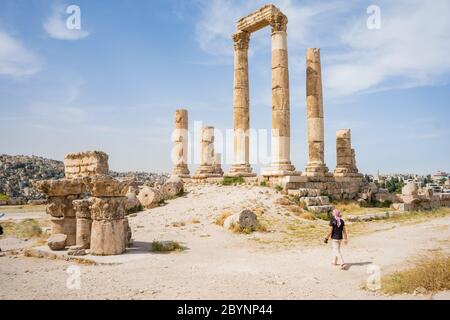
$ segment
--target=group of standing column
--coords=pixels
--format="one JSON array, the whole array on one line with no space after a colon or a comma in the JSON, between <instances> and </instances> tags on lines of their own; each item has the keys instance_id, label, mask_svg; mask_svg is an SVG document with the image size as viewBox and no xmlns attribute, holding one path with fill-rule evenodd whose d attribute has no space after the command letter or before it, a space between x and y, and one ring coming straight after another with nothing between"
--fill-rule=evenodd
<instances>
[{"instance_id":1,"label":"group of standing column","mask_svg":"<svg viewBox=\"0 0 450 320\"><path fill-rule=\"evenodd\" d=\"M301 175L291 163L290 154L290 109L289 76L287 42L287 27L288 19L279 9L272 5L266 5L259 10L239 20L237 24L238 31L233 34L234 50L233 120L233 164L226 176L234 176L251 177L256 176L250 164L250 108L248 60L248 52L251 33L269 25L272 30L272 157L271 166L263 170L262 175L266 177L277 176L288 176ZM308 145L308 163L302 175L308 177L325 177L332 176L327 167L324 160L324 115L320 53L320 49L314 48L308 48L306 54L306 98ZM201 137L201 163L194 177L202 178L212 176L221 176L223 173L220 167L220 157L214 153L214 127L203 127ZM189 172L186 162L187 156L187 110L177 110L175 118L175 140L176 165L173 173L182 177L189 177ZM337 145L338 159L338 168L335 173L342 174L353 173L357 171L354 159L354 150L344 150Z\"/></svg>"},{"instance_id":2,"label":"group of standing column","mask_svg":"<svg viewBox=\"0 0 450 320\"><path fill-rule=\"evenodd\" d=\"M175 165L172 174L180 177L181 178L190 178L190 172L188 168L188 142L189 138L188 125L188 111L185 109L179 109L175 111L175 129L173 133L172 139L175 145L173 149L172 158ZM220 177L224 175L221 167L221 159L222 155L219 153L215 153L214 142L214 127L210 126L203 126L200 133L201 138L200 143L200 164L193 177L195 179L202 179L214 177Z\"/></svg>"}]
</instances>

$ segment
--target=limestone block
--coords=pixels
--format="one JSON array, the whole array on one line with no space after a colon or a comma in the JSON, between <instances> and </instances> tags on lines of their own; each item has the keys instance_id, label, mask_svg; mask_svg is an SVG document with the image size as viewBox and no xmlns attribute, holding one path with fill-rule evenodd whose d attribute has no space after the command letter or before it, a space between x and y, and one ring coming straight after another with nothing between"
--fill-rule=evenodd
<instances>
[{"instance_id":1,"label":"limestone block","mask_svg":"<svg viewBox=\"0 0 450 320\"><path fill-rule=\"evenodd\" d=\"M131 179L122 180L116 179L106 175L99 175L85 178L86 187L88 192L90 192L92 196L97 197L121 197L125 196L129 188L132 183Z\"/></svg>"},{"instance_id":2,"label":"limestone block","mask_svg":"<svg viewBox=\"0 0 450 320\"><path fill-rule=\"evenodd\" d=\"M324 142L322 141L310 141L308 144L309 159L309 163L307 164L312 164L316 161L318 165L323 163L324 155Z\"/></svg>"},{"instance_id":3,"label":"limestone block","mask_svg":"<svg viewBox=\"0 0 450 320\"><path fill-rule=\"evenodd\" d=\"M353 158L350 156L337 156L337 166L344 165L352 166L353 162Z\"/></svg>"},{"instance_id":4,"label":"limestone block","mask_svg":"<svg viewBox=\"0 0 450 320\"><path fill-rule=\"evenodd\" d=\"M129 209L130 210L139 208L141 204L135 192L128 192L126 195L127 200L126 201L125 207L128 213Z\"/></svg>"},{"instance_id":5,"label":"limestone block","mask_svg":"<svg viewBox=\"0 0 450 320\"><path fill-rule=\"evenodd\" d=\"M348 157L353 159L353 154L352 149L348 148L337 148L336 152L338 157Z\"/></svg>"},{"instance_id":6,"label":"limestone block","mask_svg":"<svg viewBox=\"0 0 450 320\"><path fill-rule=\"evenodd\" d=\"M188 127L188 111L185 109L177 109L175 112L175 117L174 121L175 125L175 129L187 129Z\"/></svg>"},{"instance_id":7,"label":"limestone block","mask_svg":"<svg viewBox=\"0 0 450 320\"><path fill-rule=\"evenodd\" d=\"M94 255L115 255L122 254L126 249L126 239L128 235L128 230L126 230L126 225L124 221L126 219L119 219L117 220L94 220L92 224L91 240L90 247L90 253Z\"/></svg>"},{"instance_id":8,"label":"limestone block","mask_svg":"<svg viewBox=\"0 0 450 320\"><path fill-rule=\"evenodd\" d=\"M244 133L248 130L249 126L249 109L247 108L236 108L236 106L233 110L234 126L235 130L240 129L244 130L243 133Z\"/></svg>"},{"instance_id":9,"label":"limestone block","mask_svg":"<svg viewBox=\"0 0 450 320\"><path fill-rule=\"evenodd\" d=\"M333 210L333 206L329 205L324 205L322 206L310 206L308 207L308 211L315 213L329 213Z\"/></svg>"},{"instance_id":10,"label":"limestone block","mask_svg":"<svg viewBox=\"0 0 450 320\"><path fill-rule=\"evenodd\" d=\"M230 229L233 225L237 225L241 227L241 228L252 229L254 230L257 227L258 223L257 217L255 213L254 213L250 210L243 210L243 211L237 214L232 215L226 219L225 218L224 224L224 228L226 229Z\"/></svg>"},{"instance_id":11,"label":"limestone block","mask_svg":"<svg viewBox=\"0 0 450 320\"><path fill-rule=\"evenodd\" d=\"M51 228L51 233L52 235L59 234L63 234L64 232L64 218L52 218L51 220L50 218Z\"/></svg>"},{"instance_id":12,"label":"limestone block","mask_svg":"<svg viewBox=\"0 0 450 320\"><path fill-rule=\"evenodd\" d=\"M77 218L76 225L76 245L84 249L88 249L90 246L91 233L92 221L91 219L79 218Z\"/></svg>"},{"instance_id":13,"label":"limestone block","mask_svg":"<svg viewBox=\"0 0 450 320\"><path fill-rule=\"evenodd\" d=\"M108 156L106 153L99 151L89 151L87 152L73 153L65 156L64 165L65 163L65 172L66 178L72 178L88 176L103 174L109 174Z\"/></svg>"},{"instance_id":14,"label":"limestone block","mask_svg":"<svg viewBox=\"0 0 450 320\"><path fill-rule=\"evenodd\" d=\"M290 106L289 95L289 88L287 87L280 87L282 86L272 89L272 110L273 112L280 111L285 111L289 113Z\"/></svg>"},{"instance_id":15,"label":"limestone block","mask_svg":"<svg viewBox=\"0 0 450 320\"><path fill-rule=\"evenodd\" d=\"M336 139L336 149L339 150L351 150L351 140L349 139Z\"/></svg>"},{"instance_id":16,"label":"limestone block","mask_svg":"<svg viewBox=\"0 0 450 320\"><path fill-rule=\"evenodd\" d=\"M316 96L311 95L306 97L306 104L307 118L323 118L323 109L322 102L321 98Z\"/></svg>"},{"instance_id":17,"label":"limestone block","mask_svg":"<svg viewBox=\"0 0 450 320\"><path fill-rule=\"evenodd\" d=\"M184 189L184 183L182 179L176 176L172 176L165 182L161 188L161 192L163 199L170 199L181 195Z\"/></svg>"},{"instance_id":18,"label":"limestone block","mask_svg":"<svg viewBox=\"0 0 450 320\"><path fill-rule=\"evenodd\" d=\"M40 192L46 195L53 197L61 197L71 195L77 195L83 193L83 183L81 179L60 179L58 180L43 180L34 182L35 188Z\"/></svg>"},{"instance_id":19,"label":"limestone block","mask_svg":"<svg viewBox=\"0 0 450 320\"><path fill-rule=\"evenodd\" d=\"M272 53L272 68L279 68L279 67L283 68L288 69L288 52L285 50L273 50Z\"/></svg>"},{"instance_id":20,"label":"limestone block","mask_svg":"<svg viewBox=\"0 0 450 320\"><path fill-rule=\"evenodd\" d=\"M272 92L276 89L281 87L282 88L289 89L289 73L288 68L281 67L277 67L272 69Z\"/></svg>"},{"instance_id":21,"label":"limestone block","mask_svg":"<svg viewBox=\"0 0 450 320\"><path fill-rule=\"evenodd\" d=\"M290 137L290 115L288 110L273 110L272 113L272 136Z\"/></svg>"},{"instance_id":22,"label":"limestone block","mask_svg":"<svg viewBox=\"0 0 450 320\"><path fill-rule=\"evenodd\" d=\"M64 234L57 234L53 235L48 239L47 244L51 250L59 251L60 250L64 250L66 246L66 242L67 236Z\"/></svg>"},{"instance_id":23,"label":"limestone block","mask_svg":"<svg viewBox=\"0 0 450 320\"><path fill-rule=\"evenodd\" d=\"M76 219L74 218L61 218L59 219L51 219L52 233L52 235L59 234L65 234L67 237L66 242L66 246L75 245L76 241Z\"/></svg>"},{"instance_id":24,"label":"limestone block","mask_svg":"<svg viewBox=\"0 0 450 320\"><path fill-rule=\"evenodd\" d=\"M162 197L161 193L156 189L145 186L140 189L137 199L144 208L149 209L159 206L160 202L163 200Z\"/></svg>"},{"instance_id":25,"label":"limestone block","mask_svg":"<svg viewBox=\"0 0 450 320\"><path fill-rule=\"evenodd\" d=\"M337 139L346 139L351 140L351 130L349 129L345 129L337 131L336 135Z\"/></svg>"},{"instance_id":26,"label":"limestone block","mask_svg":"<svg viewBox=\"0 0 450 320\"><path fill-rule=\"evenodd\" d=\"M416 183L412 181L408 182L407 183L402 189L402 195L411 196L416 196L418 193L418 189Z\"/></svg>"},{"instance_id":27,"label":"limestone block","mask_svg":"<svg viewBox=\"0 0 450 320\"><path fill-rule=\"evenodd\" d=\"M78 196L74 195L59 197L49 197L48 204L46 208L46 212L53 217L63 217L74 218L76 214L75 215L75 210L73 206L73 201L78 199Z\"/></svg>"},{"instance_id":28,"label":"limestone block","mask_svg":"<svg viewBox=\"0 0 450 320\"><path fill-rule=\"evenodd\" d=\"M238 69L240 70L235 70L234 75L234 88L237 89L243 89L246 95L249 87L249 78L248 73L246 69Z\"/></svg>"},{"instance_id":29,"label":"limestone block","mask_svg":"<svg viewBox=\"0 0 450 320\"><path fill-rule=\"evenodd\" d=\"M123 219L125 217L126 211L125 209L126 197L112 197L107 198L103 197L104 198L98 197L93 197L89 199L90 203L91 216L93 220L109 220L107 221Z\"/></svg>"},{"instance_id":30,"label":"limestone block","mask_svg":"<svg viewBox=\"0 0 450 320\"><path fill-rule=\"evenodd\" d=\"M78 219L74 218L65 218L64 221L64 234L68 235L67 236L66 243L67 246L75 245L76 243L76 230L77 226L76 221Z\"/></svg>"},{"instance_id":31,"label":"limestone block","mask_svg":"<svg viewBox=\"0 0 450 320\"><path fill-rule=\"evenodd\" d=\"M90 203L89 199L82 199L80 200L75 200L72 202L74 209L76 213L76 218L89 219L91 219L90 204Z\"/></svg>"},{"instance_id":32,"label":"limestone block","mask_svg":"<svg viewBox=\"0 0 450 320\"><path fill-rule=\"evenodd\" d=\"M308 136L308 142L319 141L324 141L324 123L322 118L308 118L307 120Z\"/></svg>"},{"instance_id":33,"label":"limestone block","mask_svg":"<svg viewBox=\"0 0 450 320\"><path fill-rule=\"evenodd\" d=\"M86 248L80 247L82 246L75 245L70 247L67 253L70 256L82 256L87 255Z\"/></svg>"}]
</instances>

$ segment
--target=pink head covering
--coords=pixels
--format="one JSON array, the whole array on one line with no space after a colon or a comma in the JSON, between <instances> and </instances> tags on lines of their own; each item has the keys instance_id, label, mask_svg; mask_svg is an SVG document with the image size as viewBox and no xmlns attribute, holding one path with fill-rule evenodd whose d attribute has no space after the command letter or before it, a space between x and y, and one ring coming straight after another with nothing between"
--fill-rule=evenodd
<instances>
[{"instance_id":1,"label":"pink head covering","mask_svg":"<svg viewBox=\"0 0 450 320\"><path fill-rule=\"evenodd\" d=\"M338 227L340 227L341 223L341 214L339 210L338 209L334 209L332 213L335 220L336 220L337 226Z\"/></svg>"}]
</instances>

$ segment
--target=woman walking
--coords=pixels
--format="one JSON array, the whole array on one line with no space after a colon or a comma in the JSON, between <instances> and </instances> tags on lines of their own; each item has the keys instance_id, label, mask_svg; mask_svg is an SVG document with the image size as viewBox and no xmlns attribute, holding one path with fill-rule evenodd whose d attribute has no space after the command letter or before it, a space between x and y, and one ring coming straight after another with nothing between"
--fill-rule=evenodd
<instances>
[{"instance_id":1,"label":"woman walking","mask_svg":"<svg viewBox=\"0 0 450 320\"><path fill-rule=\"evenodd\" d=\"M330 222L331 229L325 240L325 243L328 243L328 241L331 237L332 242L333 256L332 264L336 266L338 265L338 260L340 260L340 265L342 269L345 269L345 263L341 251L341 245L342 241L347 245L348 239L344 221L341 217L341 213L337 208L332 211L333 216Z\"/></svg>"}]
</instances>

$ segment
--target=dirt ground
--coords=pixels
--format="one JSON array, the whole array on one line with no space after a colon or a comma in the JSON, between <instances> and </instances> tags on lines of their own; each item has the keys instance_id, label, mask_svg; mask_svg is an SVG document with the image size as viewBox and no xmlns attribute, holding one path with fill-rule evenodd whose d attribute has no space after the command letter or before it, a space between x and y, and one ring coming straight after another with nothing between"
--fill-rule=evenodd
<instances>
[{"instance_id":1,"label":"dirt ground","mask_svg":"<svg viewBox=\"0 0 450 320\"><path fill-rule=\"evenodd\" d=\"M375 222L376 228L370 228L356 236L350 235L349 244L342 249L349 268L345 271L331 265L331 246L323 244L324 235L311 227L311 233L315 237L290 237L289 226L300 219L274 203L282 196L272 189L262 187L201 185L189 187L186 196L170 201L164 206L139 213L129 218L136 247L143 248L150 247L152 241L172 240L180 242L187 249L179 253L160 254L149 251L123 263L110 265L85 265L59 260L40 259L8 254L0 258L0 299L450 299L450 292L444 292L433 295L415 296L411 295L387 296L361 289L369 277L368 267L377 266L385 274L407 267L410 259L427 250L450 250L450 217L429 220L416 224L396 224L385 222ZM215 224L214 220L224 211L237 212L244 208L264 208L261 218L268 222L269 233L234 234ZM12 250L15 246L24 247L24 241L8 238L0 240L0 247L4 250ZM79 270L80 287L70 286L74 274L68 271ZM2 219L10 219L14 213L7 214ZM327 222L313 222L324 226Z\"/></svg>"}]
</instances>

